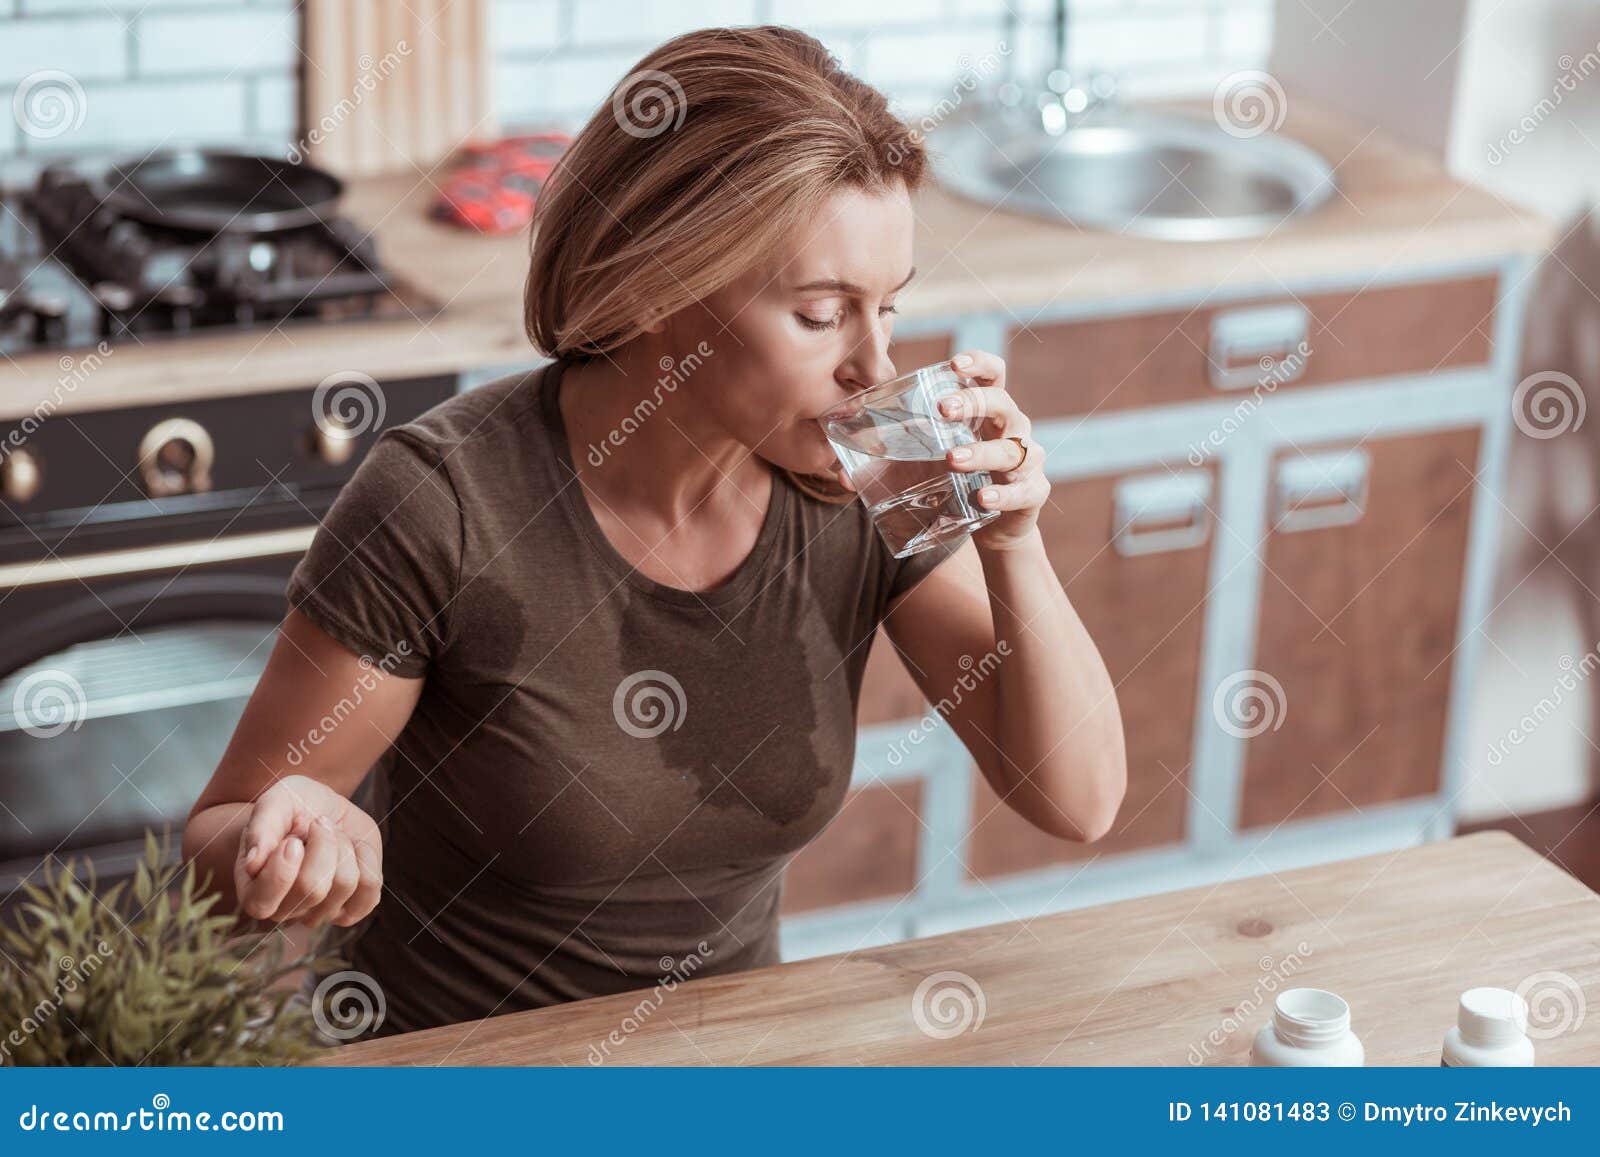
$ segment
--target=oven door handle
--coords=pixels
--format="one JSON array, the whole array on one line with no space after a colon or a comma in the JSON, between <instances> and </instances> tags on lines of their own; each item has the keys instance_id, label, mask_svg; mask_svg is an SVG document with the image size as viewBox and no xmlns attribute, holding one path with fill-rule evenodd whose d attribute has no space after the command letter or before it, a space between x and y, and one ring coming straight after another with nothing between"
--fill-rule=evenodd
<instances>
[{"instance_id":1,"label":"oven door handle","mask_svg":"<svg viewBox=\"0 0 1600 1157\"><path fill-rule=\"evenodd\" d=\"M304 552L313 540L317 527L313 525L155 546L64 556L0 565L0 590L141 574L181 568Z\"/></svg>"}]
</instances>

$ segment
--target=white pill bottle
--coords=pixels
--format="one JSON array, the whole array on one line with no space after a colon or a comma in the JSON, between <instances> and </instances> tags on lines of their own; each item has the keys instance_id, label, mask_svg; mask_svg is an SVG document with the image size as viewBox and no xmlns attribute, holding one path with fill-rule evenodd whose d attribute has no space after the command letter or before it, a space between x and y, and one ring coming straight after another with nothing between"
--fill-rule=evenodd
<instances>
[{"instance_id":1,"label":"white pill bottle","mask_svg":"<svg viewBox=\"0 0 1600 1157\"><path fill-rule=\"evenodd\" d=\"M1526 1000L1514 991L1493 987L1478 987L1466 991L1459 997L1457 1025L1447 1031L1442 1048L1441 1065L1447 1067L1526 1067L1535 1065L1534 1044L1525 1033L1529 1011Z\"/></svg>"},{"instance_id":2,"label":"white pill bottle","mask_svg":"<svg viewBox=\"0 0 1600 1157\"><path fill-rule=\"evenodd\" d=\"M1275 1000L1272 1020L1258 1031L1252 1045L1251 1064L1262 1067L1358 1067L1364 1065L1364 1047L1350 1028L1350 1008L1344 1000L1332 992L1310 988L1294 988L1279 993Z\"/></svg>"}]
</instances>

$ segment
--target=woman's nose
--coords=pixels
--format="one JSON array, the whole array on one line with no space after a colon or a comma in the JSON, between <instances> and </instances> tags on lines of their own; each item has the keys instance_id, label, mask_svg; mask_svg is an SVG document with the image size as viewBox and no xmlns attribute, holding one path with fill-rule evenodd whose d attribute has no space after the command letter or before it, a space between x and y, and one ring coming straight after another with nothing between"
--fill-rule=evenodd
<instances>
[{"instance_id":1,"label":"woman's nose","mask_svg":"<svg viewBox=\"0 0 1600 1157\"><path fill-rule=\"evenodd\" d=\"M863 390L892 379L895 375L895 366L888 354L888 342L885 336L874 333L863 340L840 368L839 379L848 387L854 390Z\"/></svg>"}]
</instances>

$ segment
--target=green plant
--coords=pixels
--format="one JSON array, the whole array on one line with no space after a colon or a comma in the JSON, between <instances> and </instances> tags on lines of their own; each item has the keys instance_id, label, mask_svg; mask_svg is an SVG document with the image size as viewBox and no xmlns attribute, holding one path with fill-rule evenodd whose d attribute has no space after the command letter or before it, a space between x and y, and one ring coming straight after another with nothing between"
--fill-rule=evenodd
<instances>
[{"instance_id":1,"label":"green plant","mask_svg":"<svg viewBox=\"0 0 1600 1157\"><path fill-rule=\"evenodd\" d=\"M221 898L197 880L194 863L167 863L167 845L146 832L145 856L132 877L98 896L91 864L86 885L77 879L71 859L57 871L46 865L43 886L26 885L16 927L0 928L0 1065L221 1065L294 1063L329 1043L307 998L287 978L302 967L319 973L344 962L317 949L284 961L284 937L275 930L241 933L234 915L210 912Z\"/></svg>"}]
</instances>

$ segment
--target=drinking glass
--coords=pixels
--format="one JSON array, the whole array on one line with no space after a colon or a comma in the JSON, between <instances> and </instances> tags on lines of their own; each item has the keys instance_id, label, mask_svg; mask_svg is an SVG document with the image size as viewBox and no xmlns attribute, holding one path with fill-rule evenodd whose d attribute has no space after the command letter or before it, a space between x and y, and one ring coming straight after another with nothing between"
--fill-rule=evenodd
<instances>
[{"instance_id":1,"label":"drinking glass","mask_svg":"<svg viewBox=\"0 0 1600 1157\"><path fill-rule=\"evenodd\" d=\"M945 460L949 449L979 441L974 422L950 420L938 413L939 400L962 389L968 380L944 363L926 366L856 394L825 411L817 418L876 527L897 559L969 534L1001 513L979 507L974 495L991 480L987 472L951 472Z\"/></svg>"}]
</instances>

